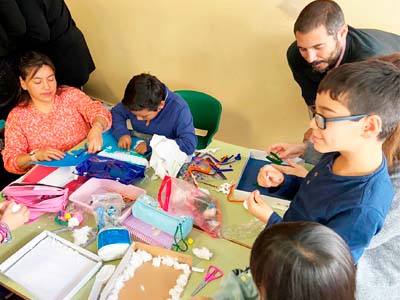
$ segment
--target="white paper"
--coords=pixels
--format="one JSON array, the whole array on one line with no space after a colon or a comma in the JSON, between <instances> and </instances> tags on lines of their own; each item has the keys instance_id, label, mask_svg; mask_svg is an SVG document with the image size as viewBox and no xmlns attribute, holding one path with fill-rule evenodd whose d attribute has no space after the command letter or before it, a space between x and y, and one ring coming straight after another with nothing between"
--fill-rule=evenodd
<instances>
[{"instance_id":1,"label":"white paper","mask_svg":"<svg viewBox=\"0 0 400 300\"><path fill-rule=\"evenodd\" d=\"M75 180L74 179L76 175L72 173L74 167L59 167L53 172L38 182L38 183L62 187L73 180Z\"/></svg>"}]
</instances>

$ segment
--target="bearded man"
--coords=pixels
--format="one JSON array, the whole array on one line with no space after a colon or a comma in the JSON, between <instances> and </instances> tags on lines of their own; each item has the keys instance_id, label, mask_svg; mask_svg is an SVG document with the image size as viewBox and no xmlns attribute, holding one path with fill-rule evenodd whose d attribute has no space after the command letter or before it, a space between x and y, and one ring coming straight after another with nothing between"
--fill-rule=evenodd
<instances>
[{"instance_id":1,"label":"bearded man","mask_svg":"<svg viewBox=\"0 0 400 300\"><path fill-rule=\"evenodd\" d=\"M365 60L371 57L387 55L396 52L400 52L400 36L390 33L378 30L370 29L356 29L346 24L343 12L339 5L333 1L329 0L317 0L308 4L301 12L294 25L294 32L296 41L291 44L287 52L287 59L295 80L301 88L302 94L312 116L317 90L319 84L329 70L342 64Z\"/></svg>"}]
</instances>

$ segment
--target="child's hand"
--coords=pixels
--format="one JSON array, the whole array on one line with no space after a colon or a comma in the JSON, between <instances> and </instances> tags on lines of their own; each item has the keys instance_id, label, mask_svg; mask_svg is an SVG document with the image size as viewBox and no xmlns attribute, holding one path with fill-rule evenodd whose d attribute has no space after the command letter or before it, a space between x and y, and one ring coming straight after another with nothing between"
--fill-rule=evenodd
<instances>
[{"instance_id":1,"label":"child's hand","mask_svg":"<svg viewBox=\"0 0 400 300\"><path fill-rule=\"evenodd\" d=\"M1 222L3 222L7 224L11 231L17 228L22 225L29 220L29 217L30 213L26 206L17 204L13 201L8 201L10 202L6 202L4 212L1 217ZM13 206L17 206L19 205L21 207L16 211L14 210L17 208Z\"/></svg>"},{"instance_id":2,"label":"child's hand","mask_svg":"<svg viewBox=\"0 0 400 300\"><path fill-rule=\"evenodd\" d=\"M274 166L270 165L264 165L259 171L257 179L257 182L260 186L265 187L274 187L278 186L282 184L284 180L284 177L281 171L277 170Z\"/></svg>"},{"instance_id":3,"label":"child's hand","mask_svg":"<svg viewBox=\"0 0 400 300\"><path fill-rule=\"evenodd\" d=\"M132 143L132 139L130 135L124 135L119 138L118 145L119 148L124 149L128 151L130 151Z\"/></svg>"},{"instance_id":4,"label":"child's hand","mask_svg":"<svg viewBox=\"0 0 400 300\"><path fill-rule=\"evenodd\" d=\"M269 219L273 212L272 208L260 197L260 192L257 190L252 192L249 196L246 201L248 209L249 212L254 216L264 223L267 223Z\"/></svg>"},{"instance_id":5,"label":"child's hand","mask_svg":"<svg viewBox=\"0 0 400 300\"><path fill-rule=\"evenodd\" d=\"M289 165L290 166L278 165L273 166L278 170L285 174L290 175L292 175L305 178L309 171L301 165L296 163L291 160L287 160L287 161Z\"/></svg>"},{"instance_id":6,"label":"child's hand","mask_svg":"<svg viewBox=\"0 0 400 300\"><path fill-rule=\"evenodd\" d=\"M136 152L140 154L143 154L147 152L147 147L146 142L142 142L138 144L134 150Z\"/></svg>"},{"instance_id":7,"label":"child's hand","mask_svg":"<svg viewBox=\"0 0 400 300\"><path fill-rule=\"evenodd\" d=\"M214 298L210 297L196 296L197 297L192 297L191 300L214 300Z\"/></svg>"},{"instance_id":8,"label":"child's hand","mask_svg":"<svg viewBox=\"0 0 400 300\"><path fill-rule=\"evenodd\" d=\"M268 153L273 152L277 154L281 159L285 160L289 158L294 158L303 155L305 151L306 147L306 145L302 143L297 144L283 143L278 143L270 146L267 150Z\"/></svg>"}]
</instances>

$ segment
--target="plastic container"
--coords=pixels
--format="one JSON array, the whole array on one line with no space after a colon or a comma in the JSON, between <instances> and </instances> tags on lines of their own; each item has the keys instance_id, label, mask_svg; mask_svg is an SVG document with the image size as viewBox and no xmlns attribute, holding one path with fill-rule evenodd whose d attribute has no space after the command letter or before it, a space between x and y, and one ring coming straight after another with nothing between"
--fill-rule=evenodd
<instances>
[{"instance_id":1,"label":"plastic container","mask_svg":"<svg viewBox=\"0 0 400 300\"><path fill-rule=\"evenodd\" d=\"M125 200L126 198L125 205L126 205L121 215L118 220L121 222L128 217L131 213L131 207L134 202L139 195L147 193L144 189L131 185L127 185L111 180L105 179L91 178L74 192L70 195L69 200L75 203L76 207L81 209L94 215L94 211L92 205L92 195L108 193L117 193L121 195Z\"/></svg>"}]
</instances>

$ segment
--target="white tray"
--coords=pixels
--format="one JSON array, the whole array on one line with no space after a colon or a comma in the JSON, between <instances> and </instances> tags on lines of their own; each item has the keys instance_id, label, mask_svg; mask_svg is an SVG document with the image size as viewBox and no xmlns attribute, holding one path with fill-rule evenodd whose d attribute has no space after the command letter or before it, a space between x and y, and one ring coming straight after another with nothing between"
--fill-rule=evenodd
<instances>
[{"instance_id":1,"label":"white tray","mask_svg":"<svg viewBox=\"0 0 400 300\"><path fill-rule=\"evenodd\" d=\"M42 300L70 300L73 296L98 270L102 264L100 257L48 231L44 231L34 238L0 265L0 272L22 286L35 296L35 299Z\"/></svg>"}]
</instances>

